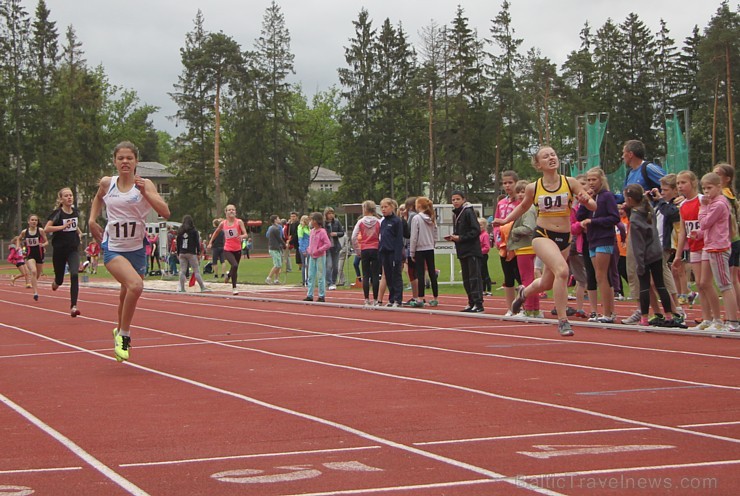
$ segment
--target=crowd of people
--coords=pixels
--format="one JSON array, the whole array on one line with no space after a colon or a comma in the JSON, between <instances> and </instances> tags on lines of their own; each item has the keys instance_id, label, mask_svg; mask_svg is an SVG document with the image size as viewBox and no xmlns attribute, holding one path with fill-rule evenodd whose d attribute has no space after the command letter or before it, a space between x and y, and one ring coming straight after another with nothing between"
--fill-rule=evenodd
<instances>
[{"instance_id":1,"label":"crowd of people","mask_svg":"<svg viewBox=\"0 0 740 496\"><path fill-rule=\"evenodd\" d=\"M445 239L454 243L468 302L461 312L484 313L484 298L494 291L488 265L491 252L499 254L507 316L544 317L540 301L551 290L560 336L573 336L570 316L597 322L689 328L683 306L700 298L702 317L690 329L740 332L740 208L734 188L734 166L721 163L700 179L690 170L668 175L660 166L646 160L644 143L633 139L624 144L622 158L629 169L620 191L612 191L604 171L597 166L574 178L560 173L561 165L555 149L543 146L533 155L532 166L542 175L535 182L521 181L514 170L501 173L502 194L490 219L483 218L466 199L464 190L451 191L452 229ZM264 283L278 285L281 271L292 271L292 253L306 291L305 301L326 302L326 292L344 283L343 264L353 251L357 285L361 285L366 306L380 306L399 307L437 306L439 294L434 252L439 233L435 209L429 197L410 197L401 206L392 198L362 202L362 214L344 243L345 230L332 208L302 216L292 211L288 220L272 215L265 235L272 266ZM69 273L70 316L77 317L80 271L97 272L99 255L108 271L121 284L117 323L113 331L115 356L120 362L129 358L131 324L146 274L161 269L157 235L146 235L146 217L152 208L166 220L170 210L152 182L135 174L139 151L132 143L122 142L114 149L113 160L118 175L102 177L89 214L91 239L84 252L88 260L80 264L81 229L71 188L60 189L56 203L42 228L38 214L29 215L26 228L10 242L8 259L17 269L10 282L22 279L38 301L38 279L43 273L46 249L51 242L54 277L51 287L56 291ZM232 204L225 207L225 217L216 219L206 245L189 215L167 234L169 273L179 274L178 291L184 292L188 276L207 292L199 265L207 249L212 252L210 265L216 279L224 278L237 296L237 275L242 254L249 258L253 238ZM630 316L619 320L614 302L625 298L624 280L638 306ZM405 266L411 297L403 302ZM103 228L96 222L105 206L108 224ZM688 290L692 277L698 291ZM569 295L569 286L575 286L575 295ZM426 289L433 294L427 302Z\"/></svg>"}]
</instances>

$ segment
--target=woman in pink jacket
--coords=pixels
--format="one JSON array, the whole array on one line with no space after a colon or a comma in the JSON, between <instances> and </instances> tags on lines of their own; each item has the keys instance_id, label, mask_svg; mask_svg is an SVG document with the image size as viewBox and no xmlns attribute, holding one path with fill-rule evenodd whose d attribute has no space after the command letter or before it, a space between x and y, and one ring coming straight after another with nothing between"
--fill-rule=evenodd
<instances>
[{"instance_id":1,"label":"woman in pink jacket","mask_svg":"<svg viewBox=\"0 0 740 496\"><path fill-rule=\"evenodd\" d=\"M313 301L314 284L318 275L318 287L319 293L318 302L325 302L326 280L326 253L331 248L332 244L324 227L324 216L319 212L315 212L311 214L311 221L312 229L310 233L309 245L307 251L309 258L309 263L307 287L307 296L303 301Z\"/></svg>"}]
</instances>

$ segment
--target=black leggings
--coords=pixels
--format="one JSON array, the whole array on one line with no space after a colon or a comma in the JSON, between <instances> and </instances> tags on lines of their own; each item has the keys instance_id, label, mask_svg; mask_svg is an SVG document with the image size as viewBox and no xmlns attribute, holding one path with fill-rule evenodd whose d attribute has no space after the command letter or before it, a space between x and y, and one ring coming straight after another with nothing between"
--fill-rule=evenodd
<instances>
[{"instance_id":1,"label":"black leggings","mask_svg":"<svg viewBox=\"0 0 740 496\"><path fill-rule=\"evenodd\" d=\"M228 251L224 250L223 253L225 259L230 265L230 270L226 278L227 282L230 278L232 281L232 288L236 288L237 280L237 276L239 264L241 257L241 250L235 251Z\"/></svg>"},{"instance_id":2,"label":"black leggings","mask_svg":"<svg viewBox=\"0 0 740 496\"><path fill-rule=\"evenodd\" d=\"M468 303L471 307L475 305L479 307L483 307L482 286L480 264L480 257L476 256L470 256L460 259L461 270L462 274L463 284L468 297Z\"/></svg>"},{"instance_id":3,"label":"black leggings","mask_svg":"<svg viewBox=\"0 0 740 496\"><path fill-rule=\"evenodd\" d=\"M481 265L481 274L483 287L483 291L488 292L492 292L492 281L490 275L488 266L489 254L487 253L482 256ZM516 261L516 258L513 259Z\"/></svg>"},{"instance_id":4,"label":"black leggings","mask_svg":"<svg viewBox=\"0 0 740 496\"><path fill-rule=\"evenodd\" d=\"M425 295L425 268L428 269L432 292L435 299L438 297L438 284L435 265L435 254L433 249L431 250L423 250L415 252L415 263L416 273L418 280L418 296L422 299Z\"/></svg>"},{"instance_id":5,"label":"black leggings","mask_svg":"<svg viewBox=\"0 0 740 496\"><path fill-rule=\"evenodd\" d=\"M624 295L624 285L623 281L628 281L626 261L626 256L621 256L620 254L618 265L618 270L620 278L619 279L620 283L619 286L619 290L622 295Z\"/></svg>"},{"instance_id":6,"label":"black leggings","mask_svg":"<svg viewBox=\"0 0 740 496\"><path fill-rule=\"evenodd\" d=\"M501 264L504 277L504 287L509 287L514 288L517 281L521 285L521 277L518 270L518 265L515 257L510 260L506 260L506 257L500 257Z\"/></svg>"},{"instance_id":7,"label":"black leggings","mask_svg":"<svg viewBox=\"0 0 740 496\"><path fill-rule=\"evenodd\" d=\"M71 307L76 306L78 300L79 290L79 285L78 276L80 259L79 254L78 247L54 247L53 252L53 265L55 276L55 283L59 286L63 285L65 270L65 266L69 265L70 283L70 293Z\"/></svg>"},{"instance_id":8,"label":"black leggings","mask_svg":"<svg viewBox=\"0 0 740 496\"><path fill-rule=\"evenodd\" d=\"M661 301L664 311L666 315L672 312L671 306L672 301L668 292L665 287L663 275L663 263L662 258L644 267L645 271L642 275L638 275L640 293L639 297L640 305L640 309L643 316L648 315L650 303L650 282L651 276Z\"/></svg>"},{"instance_id":9,"label":"black leggings","mask_svg":"<svg viewBox=\"0 0 740 496\"><path fill-rule=\"evenodd\" d=\"M365 299L369 299L369 292L372 284L373 299L377 300L379 289L379 281L381 272L378 250L376 249L365 249L361 251L361 259L363 279L362 280L363 290Z\"/></svg>"}]
</instances>

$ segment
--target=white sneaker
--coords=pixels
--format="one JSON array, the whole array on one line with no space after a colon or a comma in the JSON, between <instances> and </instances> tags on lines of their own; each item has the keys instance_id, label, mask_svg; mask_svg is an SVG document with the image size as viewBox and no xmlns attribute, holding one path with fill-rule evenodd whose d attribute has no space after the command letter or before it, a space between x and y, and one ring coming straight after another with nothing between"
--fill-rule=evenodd
<instances>
[{"instance_id":1,"label":"white sneaker","mask_svg":"<svg viewBox=\"0 0 740 496\"><path fill-rule=\"evenodd\" d=\"M504 315L504 316L509 317L513 316L514 315L511 310L507 310L507 311Z\"/></svg>"},{"instance_id":2,"label":"white sneaker","mask_svg":"<svg viewBox=\"0 0 740 496\"><path fill-rule=\"evenodd\" d=\"M714 320L709 327L706 328L705 331L710 332L723 332L728 330L728 327L720 320Z\"/></svg>"},{"instance_id":3,"label":"white sneaker","mask_svg":"<svg viewBox=\"0 0 740 496\"><path fill-rule=\"evenodd\" d=\"M269 285L272 285L273 283L272 278L271 280L268 276L265 280L265 283Z\"/></svg>"},{"instance_id":4,"label":"white sneaker","mask_svg":"<svg viewBox=\"0 0 740 496\"><path fill-rule=\"evenodd\" d=\"M642 315L640 310L636 310L630 317L621 320L622 325L623 324L639 324L641 320Z\"/></svg>"},{"instance_id":5,"label":"white sneaker","mask_svg":"<svg viewBox=\"0 0 740 496\"><path fill-rule=\"evenodd\" d=\"M707 320L703 320L702 322L695 326L688 329L688 330L693 331L703 331L710 327L713 323L712 321Z\"/></svg>"},{"instance_id":6,"label":"white sneaker","mask_svg":"<svg viewBox=\"0 0 740 496\"><path fill-rule=\"evenodd\" d=\"M238 294L238 290L237 288L233 288L232 293L234 295L238 295L239 293Z\"/></svg>"},{"instance_id":7,"label":"white sneaker","mask_svg":"<svg viewBox=\"0 0 740 496\"><path fill-rule=\"evenodd\" d=\"M336 285L329 285L328 290L335 290L337 289Z\"/></svg>"},{"instance_id":8,"label":"white sneaker","mask_svg":"<svg viewBox=\"0 0 740 496\"><path fill-rule=\"evenodd\" d=\"M371 300L367 299L365 300L364 301L364 307L368 307L372 306L372 304Z\"/></svg>"}]
</instances>

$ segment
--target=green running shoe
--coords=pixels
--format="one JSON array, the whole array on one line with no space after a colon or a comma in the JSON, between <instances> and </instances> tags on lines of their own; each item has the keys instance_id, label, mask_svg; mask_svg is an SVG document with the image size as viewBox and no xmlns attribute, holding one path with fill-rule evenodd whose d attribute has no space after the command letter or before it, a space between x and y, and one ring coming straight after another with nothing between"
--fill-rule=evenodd
<instances>
[{"instance_id":1,"label":"green running shoe","mask_svg":"<svg viewBox=\"0 0 740 496\"><path fill-rule=\"evenodd\" d=\"M127 361L129 359L130 337L128 336L123 336L119 335L117 327L113 329L114 342L114 351L116 360L119 362Z\"/></svg>"}]
</instances>

